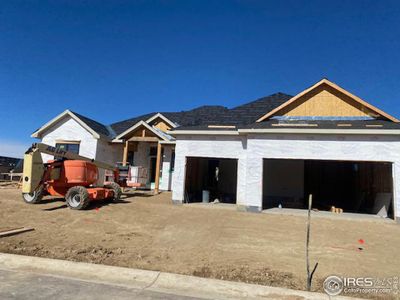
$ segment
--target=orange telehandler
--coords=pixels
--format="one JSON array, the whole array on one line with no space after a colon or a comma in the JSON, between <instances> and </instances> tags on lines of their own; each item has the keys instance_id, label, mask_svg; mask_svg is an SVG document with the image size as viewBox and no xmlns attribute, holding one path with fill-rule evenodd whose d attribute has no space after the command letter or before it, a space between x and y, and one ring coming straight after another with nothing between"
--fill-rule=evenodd
<instances>
[{"instance_id":1,"label":"orange telehandler","mask_svg":"<svg viewBox=\"0 0 400 300\"><path fill-rule=\"evenodd\" d=\"M74 153L65 151L61 149L41 143L35 143L27 151L24 156L24 162L22 184L22 196L25 202L32 204L40 202L44 195L60 196L65 198L67 205L72 209L80 210L86 208L91 201L109 199L115 201L119 201L121 194L121 189L120 184L125 185L123 181L119 182L119 173L118 168L108 164L87 158ZM98 180L99 174L98 168L112 170L114 174L114 182L109 182L103 186L95 186ZM42 153L54 156L54 160L43 163L42 157Z\"/></svg>"}]
</instances>

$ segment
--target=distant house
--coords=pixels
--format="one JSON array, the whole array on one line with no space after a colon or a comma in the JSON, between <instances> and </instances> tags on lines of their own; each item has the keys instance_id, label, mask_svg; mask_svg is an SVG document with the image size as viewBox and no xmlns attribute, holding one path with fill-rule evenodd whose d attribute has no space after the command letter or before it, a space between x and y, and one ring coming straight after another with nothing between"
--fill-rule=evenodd
<instances>
[{"instance_id":1,"label":"distant house","mask_svg":"<svg viewBox=\"0 0 400 300\"><path fill-rule=\"evenodd\" d=\"M22 162L22 160L18 158L14 158L10 157L0 156L0 178L3 179L7 179L10 177L7 175L2 173L8 173L11 171L16 169ZM18 172L22 170L16 170Z\"/></svg>"},{"instance_id":2,"label":"distant house","mask_svg":"<svg viewBox=\"0 0 400 300\"><path fill-rule=\"evenodd\" d=\"M393 218L400 218L400 123L396 118L368 103L326 79L324 79L294 96L278 93L229 109L222 106L203 106L193 110L178 112L155 112L105 126L79 114L67 110L37 130L33 135L48 144L61 147L88 157L112 163L120 162L148 168L147 187L156 189L173 190L172 199L174 203L213 201L236 204L239 209L256 212L276 207L305 209L307 196L313 194L315 207L321 210L329 210L333 207L340 208L345 212L387 215ZM157 160L160 164L160 182L155 182L157 166Z\"/></svg>"}]
</instances>

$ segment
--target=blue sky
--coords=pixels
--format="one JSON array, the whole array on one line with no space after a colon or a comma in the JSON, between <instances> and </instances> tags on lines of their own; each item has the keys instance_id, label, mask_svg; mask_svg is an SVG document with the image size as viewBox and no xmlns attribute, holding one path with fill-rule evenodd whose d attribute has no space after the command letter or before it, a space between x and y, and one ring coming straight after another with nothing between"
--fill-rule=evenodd
<instances>
[{"instance_id":1,"label":"blue sky","mask_svg":"<svg viewBox=\"0 0 400 300\"><path fill-rule=\"evenodd\" d=\"M34 130L67 108L106 124L149 112L185 110L201 105L224 105L230 107L280 91L290 94L295 94L326 77L367 101L400 118L400 2L396 1L183 1L13 1L0 2L0 142L0 155L22 156L23 150L34 140L29 137Z\"/></svg>"}]
</instances>

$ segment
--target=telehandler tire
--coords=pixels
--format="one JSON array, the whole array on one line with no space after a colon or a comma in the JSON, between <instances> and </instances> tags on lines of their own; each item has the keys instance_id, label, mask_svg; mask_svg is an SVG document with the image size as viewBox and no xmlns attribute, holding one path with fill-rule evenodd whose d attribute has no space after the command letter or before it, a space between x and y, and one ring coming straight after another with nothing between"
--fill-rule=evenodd
<instances>
[{"instance_id":1,"label":"telehandler tire","mask_svg":"<svg viewBox=\"0 0 400 300\"><path fill-rule=\"evenodd\" d=\"M72 209L78 210L82 210L86 208L89 204L90 202L89 194L86 188L82 186L74 186L76 187L71 187L67 192L65 197L67 205Z\"/></svg>"},{"instance_id":2,"label":"telehandler tire","mask_svg":"<svg viewBox=\"0 0 400 300\"><path fill-rule=\"evenodd\" d=\"M42 200L43 196L43 187L41 184L41 186L31 193L22 193L22 197L25 202L29 204L36 204L40 202Z\"/></svg>"},{"instance_id":3,"label":"telehandler tire","mask_svg":"<svg viewBox=\"0 0 400 300\"><path fill-rule=\"evenodd\" d=\"M113 202L118 202L120 199L122 192L121 188L117 183L113 182L110 183L104 186L105 188L112 189L114 193L114 196L111 198L109 199Z\"/></svg>"}]
</instances>

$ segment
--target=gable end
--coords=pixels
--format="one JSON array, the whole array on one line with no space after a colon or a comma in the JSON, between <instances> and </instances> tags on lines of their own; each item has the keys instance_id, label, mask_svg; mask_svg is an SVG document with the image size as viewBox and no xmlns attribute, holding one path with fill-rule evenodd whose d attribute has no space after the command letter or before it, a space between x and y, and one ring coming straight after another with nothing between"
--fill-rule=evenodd
<instances>
[{"instance_id":1,"label":"gable end","mask_svg":"<svg viewBox=\"0 0 400 300\"><path fill-rule=\"evenodd\" d=\"M276 108L257 120L258 123L273 117L284 117L295 118L304 117L313 118L317 117L334 118L357 118L376 119L389 120L393 122L399 122L397 119L354 95L326 79L321 80L321 81L292 98L280 106Z\"/></svg>"}]
</instances>

